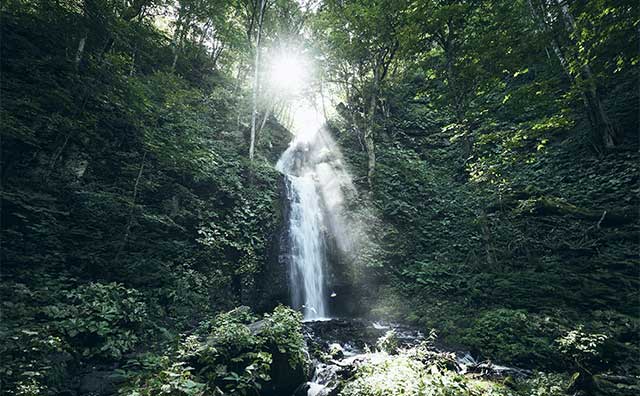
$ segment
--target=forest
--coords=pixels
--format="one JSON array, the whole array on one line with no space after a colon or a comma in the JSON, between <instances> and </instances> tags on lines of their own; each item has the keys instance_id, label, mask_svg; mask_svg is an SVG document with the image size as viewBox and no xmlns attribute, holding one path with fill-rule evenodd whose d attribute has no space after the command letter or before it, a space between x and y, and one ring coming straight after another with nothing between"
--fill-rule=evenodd
<instances>
[{"instance_id":1,"label":"forest","mask_svg":"<svg viewBox=\"0 0 640 396\"><path fill-rule=\"evenodd\" d=\"M630 396L640 394L640 3L632 0L5 0L0 3L0 395L59 396Z\"/></svg>"}]
</instances>

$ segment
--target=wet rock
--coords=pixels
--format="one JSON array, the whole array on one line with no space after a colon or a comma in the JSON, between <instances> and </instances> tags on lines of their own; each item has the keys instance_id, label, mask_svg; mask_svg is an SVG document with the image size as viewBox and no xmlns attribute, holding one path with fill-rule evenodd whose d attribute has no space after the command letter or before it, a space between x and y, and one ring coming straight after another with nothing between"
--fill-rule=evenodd
<instances>
[{"instance_id":1,"label":"wet rock","mask_svg":"<svg viewBox=\"0 0 640 396\"><path fill-rule=\"evenodd\" d=\"M302 384L294 391L293 396L307 396L310 388L310 383L308 382L306 382Z\"/></svg>"},{"instance_id":2,"label":"wet rock","mask_svg":"<svg viewBox=\"0 0 640 396\"><path fill-rule=\"evenodd\" d=\"M260 333L264 327L266 323L267 322L263 319L252 323L247 326L253 335Z\"/></svg>"},{"instance_id":3,"label":"wet rock","mask_svg":"<svg viewBox=\"0 0 640 396\"><path fill-rule=\"evenodd\" d=\"M116 393L119 379L113 376L113 371L94 371L84 375L80 379L80 384L77 392L82 395L90 394L95 395L112 395Z\"/></svg>"},{"instance_id":4,"label":"wet rock","mask_svg":"<svg viewBox=\"0 0 640 396\"><path fill-rule=\"evenodd\" d=\"M517 368L499 365L493 363L490 361L477 362L468 352L457 356L457 363L459 367L458 371L462 374L476 374L476 376L489 379L504 379L508 377L517 378L524 378L531 375L531 371Z\"/></svg>"},{"instance_id":5,"label":"wet rock","mask_svg":"<svg viewBox=\"0 0 640 396\"><path fill-rule=\"evenodd\" d=\"M301 385L305 383L307 379L307 373L303 365L299 365L295 367L291 367L288 355L276 351L272 351L272 361L270 375L271 381L263 386L262 394L266 396L275 396L290 395L297 391Z\"/></svg>"},{"instance_id":6,"label":"wet rock","mask_svg":"<svg viewBox=\"0 0 640 396\"><path fill-rule=\"evenodd\" d=\"M290 303L289 280L289 267L286 254L290 250L289 243L288 229L289 213L289 206L287 201L284 178L281 178L278 186L278 193L281 198L279 202L280 214L276 230L268 242L268 247L266 259L266 263L259 273L255 274L254 279L258 279L260 282L254 282L251 288L243 292L246 297L245 303L249 305L257 312L268 312L273 310L278 304L282 304L286 305Z\"/></svg>"},{"instance_id":7,"label":"wet rock","mask_svg":"<svg viewBox=\"0 0 640 396\"><path fill-rule=\"evenodd\" d=\"M314 374L305 388L308 396L331 396L339 394L343 387L352 380L361 364L374 363L390 357L385 352L376 352L376 339L392 331L400 353L413 354L411 358L419 360L426 365L436 363L452 371L478 378L493 380L500 379L505 386L514 386L514 379L531 376L530 371L517 368L498 365L488 361L478 361L469 354L444 351L431 340L425 338L423 334L415 328L389 323L381 323L358 319L346 320L340 318L327 321L305 322L304 329L308 348L314 359Z\"/></svg>"},{"instance_id":8,"label":"wet rock","mask_svg":"<svg viewBox=\"0 0 640 396\"><path fill-rule=\"evenodd\" d=\"M617 396L636 395L640 394L640 378L629 376L599 374L593 377L595 388L594 394L598 396L610 395L611 396Z\"/></svg>"},{"instance_id":9,"label":"wet rock","mask_svg":"<svg viewBox=\"0 0 640 396\"><path fill-rule=\"evenodd\" d=\"M344 358L344 351L342 347L339 343L333 343L329 345L329 353L333 359L340 359Z\"/></svg>"}]
</instances>

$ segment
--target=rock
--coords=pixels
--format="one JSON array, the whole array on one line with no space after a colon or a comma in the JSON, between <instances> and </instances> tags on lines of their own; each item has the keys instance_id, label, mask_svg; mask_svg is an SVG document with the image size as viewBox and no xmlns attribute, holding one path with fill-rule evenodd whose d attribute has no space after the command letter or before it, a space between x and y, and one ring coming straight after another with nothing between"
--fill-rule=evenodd
<instances>
[{"instance_id":1,"label":"rock","mask_svg":"<svg viewBox=\"0 0 640 396\"><path fill-rule=\"evenodd\" d=\"M595 385L593 376L585 372L575 372L572 376L569 385L567 389L567 393L572 393L578 395L585 393L589 395L593 395Z\"/></svg>"},{"instance_id":2,"label":"rock","mask_svg":"<svg viewBox=\"0 0 640 396\"><path fill-rule=\"evenodd\" d=\"M289 362L288 355L275 351L271 351L272 355L272 361L270 375L271 379L268 383L264 385L261 394L267 396L273 396L292 395L302 385L307 381L307 373L303 364L292 368Z\"/></svg>"},{"instance_id":3,"label":"rock","mask_svg":"<svg viewBox=\"0 0 640 396\"><path fill-rule=\"evenodd\" d=\"M247 326L253 335L260 333L265 325L266 321L263 319L252 323Z\"/></svg>"},{"instance_id":4,"label":"rock","mask_svg":"<svg viewBox=\"0 0 640 396\"><path fill-rule=\"evenodd\" d=\"M469 373L478 375L483 378L493 379L497 379L509 377L518 378L525 378L531 376L531 371L529 370L505 366L495 364L490 361L478 362L468 353L464 353L457 357L457 364L459 368L459 372L463 374Z\"/></svg>"},{"instance_id":5,"label":"rock","mask_svg":"<svg viewBox=\"0 0 640 396\"><path fill-rule=\"evenodd\" d=\"M342 347L339 343L333 343L329 345L329 353L333 359L342 359L344 356L344 351Z\"/></svg>"},{"instance_id":6,"label":"rock","mask_svg":"<svg viewBox=\"0 0 640 396\"><path fill-rule=\"evenodd\" d=\"M294 391L293 396L307 396L310 388L310 383L308 382L306 382L302 384Z\"/></svg>"},{"instance_id":7,"label":"rock","mask_svg":"<svg viewBox=\"0 0 640 396\"><path fill-rule=\"evenodd\" d=\"M600 374L593 377L595 388L595 395L600 396L619 396L636 395L640 394L640 378L628 376L624 376Z\"/></svg>"},{"instance_id":8,"label":"rock","mask_svg":"<svg viewBox=\"0 0 640 396\"><path fill-rule=\"evenodd\" d=\"M272 360L269 374L271 379L267 382L262 384L262 388L261 395L270 396L274 396L291 395L299 389L301 385L307 381L309 374L306 369L305 364L300 364L295 367L291 367L289 360L289 355L280 351L276 345L270 345L267 350L272 356ZM263 319L252 323L247 326L253 335L257 335L263 331L268 321Z\"/></svg>"},{"instance_id":9,"label":"rock","mask_svg":"<svg viewBox=\"0 0 640 396\"><path fill-rule=\"evenodd\" d=\"M84 375L80 379L80 384L77 392L81 395L111 395L116 393L118 379L113 376L113 371L94 371Z\"/></svg>"},{"instance_id":10,"label":"rock","mask_svg":"<svg viewBox=\"0 0 640 396\"><path fill-rule=\"evenodd\" d=\"M250 290L245 291L246 299L246 303L252 307L256 312L268 312L273 310L278 304L282 304L286 305L290 304L289 267L289 237L288 232L289 208L287 203L284 177L281 176L278 187L278 193L281 198L279 204L281 213L278 219L277 229L268 242L268 247L265 266L261 270L254 278L259 279Z\"/></svg>"}]
</instances>

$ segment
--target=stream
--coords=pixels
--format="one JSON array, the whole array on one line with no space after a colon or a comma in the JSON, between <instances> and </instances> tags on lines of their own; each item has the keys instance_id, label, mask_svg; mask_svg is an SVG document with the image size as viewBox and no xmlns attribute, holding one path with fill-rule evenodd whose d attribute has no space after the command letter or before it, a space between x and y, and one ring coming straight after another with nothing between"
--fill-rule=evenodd
<instances>
[{"instance_id":1,"label":"stream","mask_svg":"<svg viewBox=\"0 0 640 396\"><path fill-rule=\"evenodd\" d=\"M308 381L297 389L293 396L337 396L342 386L352 378L358 366L363 363L383 359L388 355L378 352L376 346L379 340L391 331L399 349L410 349L429 342L432 352L449 360L451 369L460 374L474 375L479 377L496 379L508 377L527 377L532 373L528 370L498 365L487 361L478 361L467 352L463 351L447 352L443 346L431 344L428 336L414 327L391 323L375 322L362 319L330 319L319 321L304 321L303 328L308 350L312 363L312 367Z\"/></svg>"}]
</instances>

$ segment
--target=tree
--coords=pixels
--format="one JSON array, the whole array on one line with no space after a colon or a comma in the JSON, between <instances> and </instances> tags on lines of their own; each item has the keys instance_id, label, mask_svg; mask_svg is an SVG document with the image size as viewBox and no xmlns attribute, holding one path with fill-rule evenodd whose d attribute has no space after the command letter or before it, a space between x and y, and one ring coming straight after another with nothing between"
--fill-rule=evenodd
<instances>
[{"instance_id":1,"label":"tree","mask_svg":"<svg viewBox=\"0 0 640 396\"><path fill-rule=\"evenodd\" d=\"M264 15L268 4L268 0L259 0L259 4L257 14L257 28L255 36L254 59L253 88L251 122L249 156L249 160L253 160L254 156L256 133L256 125L258 113L258 96L260 80L259 81L260 55L260 47L263 27Z\"/></svg>"},{"instance_id":2,"label":"tree","mask_svg":"<svg viewBox=\"0 0 640 396\"><path fill-rule=\"evenodd\" d=\"M316 23L316 33L323 36L323 48L332 59L329 64L335 68L330 74L330 80L342 85L347 98L347 104L354 116L353 121L364 141L368 157L367 168L367 179L370 187L373 186L376 162L375 145L377 124L376 119L377 110L380 106L379 101L383 91L383 86L403 42L401 29L404 21L406 3L402 1L370 0L356 3L331 0L324 3Z\"/></svg>"},{"instance_id":3,"label":"tree","mask_svg":"<svg viewBox=\"0 0 640 396\"><path fill-rule=\"evenodd\" d=\"M570 79L574 88L582 98L585 113L593 131L595 146L601 146L605 148L612 148L622 142L623 136L617 122L611 118L603 102L602 96L605 80L602 75L594 71L594 65L597 61L595 47L601 46L608 41L606 36L599 36L605 33L600 19L607 18L607 30L619 34L626 31L626 37L620 37L622 43L627 42L628 46L620 48L617 53L607 54L600 53L600 61L607 61L609 56L614 55L617 63L626 68L632 61L630 51L635 36L637 42L637 37L630 23L632 9L623 2L609 1L602 3L587 2L583 4L561 0L530 0L529 5L542 30L549 35L552 48L564 72ZM575 9L579 13L574 17Z\"/></svg>"}]
</instances>

